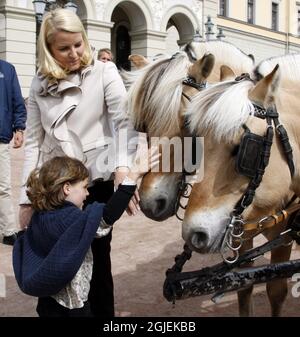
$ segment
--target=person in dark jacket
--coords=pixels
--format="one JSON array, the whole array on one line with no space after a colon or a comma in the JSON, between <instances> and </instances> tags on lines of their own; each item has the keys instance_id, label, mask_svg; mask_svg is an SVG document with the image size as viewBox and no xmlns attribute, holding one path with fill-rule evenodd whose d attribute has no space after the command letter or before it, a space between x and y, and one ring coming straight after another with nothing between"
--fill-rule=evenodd
<instances>
[{"instance_id":1,"label":"person in dark jacket","mask_svg":"<svg viewBox=\"0 0 300 337\"><path fill-rule=\"evenodd\" d=\"M15 216L11 196L10 154L9 149L9 144L12 139L14 139L14 148L18 148L22 146L23 142L23 133L25 129L27 115L24 100L22 96L20 86L14 66L7 62L0 59L0 234L3 238L3 243L6 244L13 245L15 241L17 229Z\"/></svg>"},{"instance_id":2,"label":"person in dark jacket","mask_svg":"<svg viewBox=\"0 0 300 337\"><path fill-rule=\"evenodd\" d=\"M148 158L152 167L158 164L158 155L150 150L149 155L139 159L126 176L106 205L95 202L83 209L85 199L89 195L88 188L88 182L89 172L82 162L77 159L65 156L52 158L44 163L40 169L36 169L30 174L27 184L27 194L35 211L28 227L24 233L19 235L13 249L13 266L16 279L21 290L29 295L38 297L37 313L42 317L68 317L93 316L88 298L93 267L93 257L91 249L91 245L94 238L100 238L110 233L112 226L121 216L135 192L137 179L149 170Z\"/></svg>"}]
</instances>

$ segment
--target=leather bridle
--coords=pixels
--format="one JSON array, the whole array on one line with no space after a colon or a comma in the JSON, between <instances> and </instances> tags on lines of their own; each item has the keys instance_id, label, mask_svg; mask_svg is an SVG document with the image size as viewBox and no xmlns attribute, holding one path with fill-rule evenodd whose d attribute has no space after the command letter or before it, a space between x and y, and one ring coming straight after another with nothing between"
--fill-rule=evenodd
<instances>
[{"instance_id":1,"label":"leather bridle","mask_svg":"<svg viewBox=\"0 0 300 337\"><path fill-rule=\"evenodd\" d=\"M256 190L260 184L269 161L271 147L273 142L274 128L280 140L292 178L295 171L292 150L287 133L284 127L279 121L279 115L275 106L266 109L254 103L254 116L266 120L267 125L265 135L261 136L254 134L244 125L245 133L240 144L236 163L236 167L239 173L251 178L246 190L236 204L231 214L231 220L224 237L221 250L224 261L211 267L206 267L198 271L182 272L183 266L192 256L192 250L185 244L183 253L176 256L174 265L166 271L166 278L163 289L164 296L169 302L177 299L214 293L213 299L222 296L223 292L242 289L253 284L265 282L279 278L290 277L300 269L300 260L296 260L272 264L254 268L246 268L241 271L232 272L232 270L246 265L267 252L295 241L300 245L300 203L295 203L297 196L293 197L285 208L274 214L268 215L256 221L245 222L241 214L252 203ZM240 256L238 252L242 244L242 237L245 231L257 231L251 238L287 219L287 229L272 240L258 247L250 249ZM242 160L244 156L254 148L257 152L258 157L254 168L246 164L254 161ZM227 247L231 250L235 256L229 258L225 255ZM251 79L248 75L244 75L235 80Z\"/></svg>"},{"instance_id":2,"label":"leather bridle","mask_svg":"<svg viewBox=\"0 0 300 337\"><path fill-rule=\"evenodd\" d=\"M192 188L192 184L187 182L187 177L192 175L195 173L188 172L183 168L179 184L179 188L177 198L174 207L174 213L178 220L183 221L183 220L178 213L180 209L186 210L187 205L182 205L181 198L188 199ZM196 148L197 148L196 141L197 141L196 136L190 133L188 125L188 121L184 118L183 129L183 134L192 137L192 163L196 163L196 155L197 157ZM196 89L200 92L208 86L206 82L197 83L195 79L191 76L187 76L187 78L183 80L182 84ZM182 96L186 98L191 103L192 98L183 91L182 92Z\"/></svg>"},{"instance_id":3,"label":"leather bridle","mask_svg":"<svg viewBox=\"0 0 300 337\"><path fill-rule=\"evenodd\" d=\"M221 253L224 260L228 263L233 263L239 258L239 250L242 245L243 237L245 230L245 223L242 217L242 214L246 208L252 204L256 190L260 185L267 166L268 166L271 148L273 143L274 129L280 140L286 160L288 164L291 176L293 177L295 170L293 159L292 148L285 128L279 121L279 115L275 105L266 109L253 102L254 108L254 116L258 118L266 120L267 127L264 136L251 133L247 126L243 125L245 132L240 144L236 162L236 169L239 174L249 177L251 179L245 191L236 204L231 214L231 219L226 231L221 247ZM250 80L249 74L246 74L236 80L240 81L245 80ZM233 253L234 258L228 258L225 254L228 249ZM263 224L262 218L258 222L258 224Z\"/></svg>"}]
</instances>

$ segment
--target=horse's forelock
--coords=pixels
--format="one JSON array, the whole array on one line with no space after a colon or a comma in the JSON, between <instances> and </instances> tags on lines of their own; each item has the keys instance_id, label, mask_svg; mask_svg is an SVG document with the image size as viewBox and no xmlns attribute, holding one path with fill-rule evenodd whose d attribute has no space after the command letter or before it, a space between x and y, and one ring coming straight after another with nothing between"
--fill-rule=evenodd
<instances>
[{"instance_id":1,"label":"horse's forelock","mask_svg":"<svg viewBox=\"0 0 300 337\"><path fill-rule=\"evenodd\" d=\"M246 122L249 117L249 115L253 113L253 106L248 97L248 91L253 87L253 83L250 81L244 81L239 83L234 81L229 81L214 85L198 94L194 97L186 113L191 132L200 136L204 136L210 134L219 142L222 140L230 142L239 134L241 126Z\"/></svg>"},{"instance_id":2,"label":"horse's forelock","mask_svg":"<svg viewBox=\"0 0 300 337\"><path fill-rule=\"evenodd\" d=\"M132 116L135 125L140 126L142 125L146 127L147 133L151 136L167 135L179 132L179 121L178 114L181 105L182 83L183 79L187 76L188 68L190 63L186 54L180 51L175 57L164 59L160 59L154 63L147 66L143 73L134 83L131 87L128 93L128 113Z\"/></svg>"}]
</instances>

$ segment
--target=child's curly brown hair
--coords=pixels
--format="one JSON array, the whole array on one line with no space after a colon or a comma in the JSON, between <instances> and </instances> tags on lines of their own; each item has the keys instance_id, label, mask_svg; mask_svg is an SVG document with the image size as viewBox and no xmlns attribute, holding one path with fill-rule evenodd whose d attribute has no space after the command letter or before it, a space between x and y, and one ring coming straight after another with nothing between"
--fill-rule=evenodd
<instances>
[{"instance_id":1,"label":"child's curly brown hair","mask_svg":"<svg viewBox=\"0 0 300 337\"><path fill-rule=\"evenodd\" d=\"M32 204L33 209L39 211L48 210L52 210L61 206L62 206L65 200L65 195L63 189L64 184L68 182L72 184L82 181L89 177L89 172L82 162L76 159L65 156L55 157L45 162L40 169L36 169L31 172L26 184L27 188L26 192L28 197Z\"/></svg>"}]
</instances>

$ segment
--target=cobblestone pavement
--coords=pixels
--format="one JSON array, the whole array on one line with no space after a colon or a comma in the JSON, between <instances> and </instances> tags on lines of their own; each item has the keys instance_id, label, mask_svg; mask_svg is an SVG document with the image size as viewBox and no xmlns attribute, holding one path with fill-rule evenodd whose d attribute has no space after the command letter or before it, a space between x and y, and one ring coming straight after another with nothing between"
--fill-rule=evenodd
<instances>
[{"instance_id":1,"label":"cobblestone pavement","mask_svg":"<svg viewBox=\"0 0 300 337\"><path fill-rule=\"evenodd\" d=\"M181 236L180 222L173 218L162 223L154 222L140 214L134 217L124 216L115 226L113 234L112 251L112 260L115 289L115 299L117 316L146 317L193 317L222 316L238 316L236 293L229 293L225 295L219 304L215 304L210 300L211 296L196 297L181 301L177 301L175 307L163 298L162 289L166 270L173 264L174 256L182 251L183 243ZM33 317L37 316L35 309L36 299L23 294L18 288L13 273L11 261L11 247L0 244L0 285L5 282L5 289L0 289L0 317ZM23 156L23 149L12 150L12 167L14 204L17 212L17 204ZM270 316L270 309L264 285L256 285L254 291L254 316ZM299 298L294 298L291 293L291 288L297 284L290 279L288 296L283 309L283 316L300 316L300 303ZM203 256L195 254L185 270L191 270L214 264L220 260L218 255ZM295 246L292 254L292 258L300 258L300 250ZM267 263L268 256L259 260L259 264ZM262 243L263 239L259 239L257 243ZM300 285L298 289L300 293Z\"/></svg>"}]
</instances>

